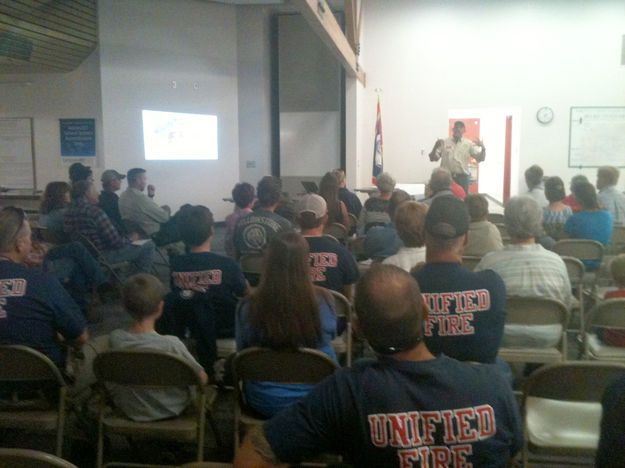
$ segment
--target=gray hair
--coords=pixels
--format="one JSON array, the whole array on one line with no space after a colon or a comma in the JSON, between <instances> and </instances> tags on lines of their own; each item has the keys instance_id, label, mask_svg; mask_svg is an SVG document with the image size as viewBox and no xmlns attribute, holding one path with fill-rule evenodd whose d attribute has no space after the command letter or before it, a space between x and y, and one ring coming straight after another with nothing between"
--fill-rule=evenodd
<instances>
[{"instance_id":1,"label":"gray hair","mask_svg":"<svg viewBox=\"0 0 625 468\"><path fill-rule=\"evenodd\" d=\"M446 189L450 189L452 182L452 176L449 170L445 168L438 167L433 170L431 175L429 184L431 190L435 193Z\"/></svg>"},{"instance_id":2,"label":"gray hair","mask_svg":"<svg viewBox=\"0 0 625 468\"><path fill-rule=\"evenodd\" d=\"M385 172L381 174L376 178L376 185L381 193L388 193L393 192L395 187L396 183L393 177L389 173Z\"/></svg>"},{"instance_id":3,"label":"gray hair","mask_svg":"<svg viewBox=\"0 0 625 468\"><path fill-rule=\"evenodd\" d=\"M542 225L542 221L543 215L542 210L536 201L532 198L528 196L520 196L511 198L506 205L504 213L506 227L509 234L512 238L523 240L537 237L541 235L543 230Z\"/></svg>"}]
</instances>

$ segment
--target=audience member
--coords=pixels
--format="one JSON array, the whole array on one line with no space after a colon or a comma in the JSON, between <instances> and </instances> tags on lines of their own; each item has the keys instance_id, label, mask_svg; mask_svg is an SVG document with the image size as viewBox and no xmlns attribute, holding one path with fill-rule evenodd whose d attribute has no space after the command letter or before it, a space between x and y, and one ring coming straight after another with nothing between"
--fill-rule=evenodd
<instances>
[{"instance_id":1,"label":"audience member","mask_svg":"<svg viewBox=\"0 0 625 468\"><path fill-rule=\"evenodd\" d=\"M488 219L488 200L482 194L471 194L464 200L471 219L467 244L464 249L464 255L469 256L482 256L489 252L503 249L503 243L499 229L492 223Z\"/></svg>"},{"instance_id":2,"label":"audience member","mask_svg":"<svg viewBox=\"0 0 625 468\"><path fill-rule=\"evenodd\" d=\"M420 263L425 262L426 256L424 244L424 219L429 207L425 204L412 201L403 201L396 209L394 213L394 224L398 235L403 244L395 255L389 256L382 261L383 264L387 264L394 265L408 272L409 272Z\"/></svg>"},{"instance_id":3,"label":"audience member","mask_svg":"<svg viewBox=\"0 0 625 468\"><path fill-rule=\"evenodd\" d=\"M423 202L430 206L432 202L435 198L443 196L455 196L455 193L451 189L453 180L450 172L444 168L440 167L433 170L427 185L429 188L429 197Z\"/></svg>"},{"instance_id":4,"label":"audience member","mask_svg":"<svg viewBox=\"0 0 625 468\"><path fill-rule=\"evenodd\" d=\"M79 162L77 162L72 164L69 168L69 173L70 183L73 184L79 181L86 181L93 182L92 168L86 166Z\"/></svg>"},{"instance_id":5,"label":"audience member","mask_svg":"<svg viewBox=\"0 0 625 468\"><path fill-rule=\"evenodd\" d=\"M595 468L622 468L625 464L625 374L613 380L603 393L602 402L602 414L599 441L595 461Z\"/></svg>"},{"instance_id":6,"label":"audience member","mask_svg":"<svg viewBox=\"0 0 625 468\"><path fill-rule=\"evenodd\" d=\"M350 191L346 188L346 179L345 172L341 169L335 169L333 172L339 183L339 199L344 203L346 207L348 212L352 214L357 218L359 217L362 208L362 204L358 196L354 193Z\"/></svg>"},{"instance_id":7,"label":"audience member","mask_svg":"<svg viewBox=\"0 0 625 468\"><path fill-rule=\"evenodd\" d=\"M545 194L550 204L543 208L543 227L546 234L555 240L560 240L563 236L564 225L568 219L573 213L571 207L563 203L565 196L564 183L560 177L554 176L547 179L545 183Z\"/></svg>"},{"instance_id":8,"label":"audience member","mask_svg":"<svg viewBox=\"0 0 625 468\"><path fill-rule=\"evenodd\" d=\"M365 202L358 221L358 228L361 234L366 234L371 227L384 225L390 222L390 217L388 213L388 208L389 202L395 187L396 182L389 173L385 172L376 177L376 185L381 194L377 197L369 197Z\"/></svg>"},{"instance_id":9,"label":"audience member","mask_svg":"<svg viewBox=\"0 0 625 468\"><path fill-rule=\"evenodd\" d=\"M122 233L127 231L123 223L119 208L119 197L115 192L121 189L121 182L126 176L114 170L107 170L102 173L101 180L103 189L99 196L99 206L107 215L118 231Z\"/></svg>"},{"instance_id":10,"label":"audience member","mask_svg":"<svg viewBox=\"0 0 625 468\"><path fill-rule=\"evenodd\" d=\"M375 360L362 360L350 368L341 369L316 386L309 395L261 426L257 426L248 433L234 463L235 468L280 466L284 463L294 463L323 452L332 452L342 454L348 463L359 468L399 466L499 466L506 466L522 446L522 431L518 407L510 387L491 366L461 363L444 355L434 357L423 342L424 331L428 310L423 304L419 287L409 274L392 265L381 265L373 268L363 276L357 286L356 307L359 327L379 357Z\"/></svg>"},{"instance_id":11,"label":"audience member","mask_svg":"<svg viewBox=\"0 0 625 468\"><path fill-rule=\"evenodd\" d=\"M298 217L297 221L301 229L301 233L308 243L310 255L310 264L311 278L315 285L340 292L349 299L353 300L353 284L358 280L359 272L356 263L350 251L341 244L330 238L323 236L323 231L328 219L327 206L326 202L321 196L314 194L308 194L301 198L298 204Z\"/></svg>"},{"instance_id":12,"label":"audience member","mask_svg":"<svg viewBox=\"0 0 625 468\"><path fill-rule=\"evenodd\" d=\"M31 229L23 211L18 208L8 207L0 211L0 292L0 342L4 344L17 344L29 346L45 354L60 368L65 367L65 353L62 342L79 345L84 344L87 340L86 320L75 303L58 281L50 274L26 267L24 262L31 249Z\"/></svg>"},{"instance_id":13,"label":"audience member","mask_svg":"<svg viewBox=\"0 0 625 468\"><path fill-rule=\"evenodd\" d=\"M238 311L236 325L237 350L253 346L260 346L281 350L302 347L315 348L336 359L331 343L336 336L336 320L333 297L322 289L314 287L310 276L308 244L301 235L294 232L285 232L269 241L267 250L260 285L242 304ZM245 387L246 400L250 406L264 416L269 417L289 406L310 391L312 385L295 385L264 382L247 383Z\"/></svg>"},{"instance_id":14,"label":"audience member","mask_svg":"<svg viewBox=\"0 0 625 468\"><path fill-rule=\"evenodd\" d=\"M381 225L372 226L367 232L364 242L364 250L366 256L376 262L380 261L388 257L396 254L403 245L393 222L395 211L398 206L405 201L410 200L410 195L406 192L402 190L395 190L392 195L387 206L388 215L390 222Z\"/></svg>"},{"instance_id":15,"label":"audience member","mask_svg":"<svg viewBox=\"0 0 625 468\"><path fill-rule=\"evenodd\" d=\"M612 166L601 166L597 172L597 177L596 186L599 191L597 197L600 208L608 211L612 214L614 225L621 226L625 224L625 194L617 189L616 185L618 181L620 173L616 167Z\"/></svg>"},{"instance_id":16,"label":"audience member","mask_svg":"<svg viewBox=\"0 0 625 468\"><path fill-rule=\"evenodd\" d=\"M339 183L337 178L332 172L328 172L322 178L319 185L319 195L323 197L328 207L327 212L328 217L327 224L340 223L348 230L350 229L350 225L348 212L344 203L339 198Z\"/></svg>"},{"instance_id":17,"label":"audience member","mask_svg":"<svg viewBox=\"0 0 625 468\"><path fill-rule=\"evenodd\" d=\"M291 230L292 226L288 220L274 212L280 200L281 194L281 182L279 178L271 176L265 176L258 182L257 193L259 207L256 211L241 216L236 223L233 242L238 258L242 255L261 253L266 244L274 237L281 232Z\"/></svg>"},{"instance_id":18,"label":"audience member","mask_svg":"<svg viewBox=\"0 0 625 468\"><path fill-rule=\"evenodd\" d=\"M65 182L58 181L48 183L43 193L40 208L40 212L39 223L50 231L57 242L58 243L65 241L66 237L64 230L63 221L66 208L70 201L70 185Z\"/></svg>"},{"instance_id":19,"label":"audience member","mask_svg":"<svg viewBox=\"0 0 625 468\"><path fill-rule=\"evenodd\" d=\"M541 208L547 207L549 203L545 195L543 185L543 171L541 167L537 165L531 165L525 172L525 179L528 190L524 195L533 198L538 203Z\"/></svg>"},{"instance_id":20,"label":"audience member","mask_svg":"<svg viewBox=\"0 0 625 468\"><path fill-rule=\"evenodd\" d=\"M118 263L126 261L133 263L138 271L146 272L151 269L155 247L152 241L147 240L138 245L133 245L129 239L120 235L103 210L97 206L98 196L95 186L92 182L82 181L74 184L72 188L72 203L68 206L64 219L64 231L74 239L79 240L81 235L87 238L109 263Z\"/></svg>"},{"instance_id":21,"label":"audience member","mask_svg":"<svg viewBox=\"0 0 625 468\"><path fill-rule=\"evenodd\" d=\"M442 354L459 360L491 363L495 362L502 337L505 318L505 287L500 277L493 270L477 273L464 269L461 265L464 247L467 243L470 218L465 203L455 197L441 197L434 200L425 218L426 266L412 274L420 285L424 301L430 310L424 325L425 343L434 355Z\"/></svg>"},{"instance_id":22,"label":"audience member","mask_svg":"<svg viewBox=\"0 0 625 468\"><path fill-rule=\"evenodd\" d=\"M621 254L613 258L609 265L613 283L619 288L616 290L607 291L604 296L605 299L625 298L625 254ZM602 341L611 346L625 347L625 330L613 329L603 329L598 335L601 337Z\"/></svg>"},{"instance_id":23,"label":"audience member","mask_svg":"<svg viewBox=\"0 0 625 468\"><path fill-rule=\"evenodd\" d=\"M162 224L167 222L170 216L168 211L163 208L158 206L152 199L143 193L147 184L147 179L146 170L141 168L132 168L127 173L127 189L120 195L118 203L120 213L123 220L128 220L137 224L144 233L148 236L154 235L160 231Z\"/></svg>"},{"instance_id":24,"label":"audience member","mask_svg":"<svg viewBox=\"0 0 625 468\"><path fill-rule=\"evenodd\" d=\"M217 357L216 339L234 337L235 310L239 298L245 294L247 287L241 268L235 260L211 252L211 244L214 232L213 216L209 209L203 206L188 206L179 212L180 233L189 253L170 256L171 284L171 293L166 296L164 316L158 325L159 331L174 334L181 338L185 338L187 330L196 341L199 361L212 377L213 365Z\"/></svg>"},{"instance_id":25,"label":"audience member","mask_svg":"<svg viewBox=\"0 0 625 468\"><path fill-rule=\"evenodd\" d=\"M583 183L589 183L589 182L586 176L581 174L577 174L579 175L573 176L570 182L570 192L563 201L564 205L570 206L574 214L582 211L582 207L579 204L574 194L575 188L578 184Z\"/></svg>"},{"instance_id":26,"label":"audience member","mask_svg":"<svg viewBox=\"0 0 625 468\"><path fill-rule=\"evenodd\" d=\"M576 185L574 194L582 208L581 212L574 214L568 218L564 226L564 237L597 240L605 246L609 243L613 229L613 220L612 215L609 211L601 209L598 204L595 188L589 183L581 183ZM595 269L600 265L600 260L583 260L587 269Z\"/></svg>"},{"instance_id":27,"label":"audience member","mask_svg":"<svg viewBox=\"0 0 625 468\"><path fill-rule=\"evenodd\" d=\"M161 335L155 331L155 323L162 313L164 289L159 280L150 274L138 274L128 278L123 287L122 296L124 306L134 321L128 330L122 329L114 330L110 336L110 345L112 350L147 350L164 351L179 356L189 363L200 375L203 382L208 383L207 375L179 339L175 336ZM186 387L150 388L148 389L117 385L112 390L114 403L130 419L143 422L167 419L180 415L192 402L190 390Z\"/></svg>"},{"instance_id":28,"label":"audience member","mask_svg":"<svg viewBox=\"0 0 625 468\"><path fill-rule=\"evenodd\" d=\"M235 205L234 211L226 217L225 222L226 228L224 244L225 250L228 255L232 257L236 257L236 251L234 245L234 235L236 224L239 218L244 215L252 212L252 207L254 203L255 195L255 189L250 183L237 183L232 190L232 195Z\"/></svg>"},{"instance_id":29,"label":"audience member","mask_svg":"<svg viewBox=\"0 0 625 468\"><path fill-rule=\"evenodd\" d=\"M542 231L542 211L535 199L525 196L511 198L506 205L504 214L506 227L512 241L503 250L487 253L476 267L474 271L492 270L500 276L505 284L507 296L542 297L557 299L567 307L571 305L572 298L571 287L566 266L560 256L536 243L536 236ZM505 325L502 347L553 347L559 342L562 334L562 325Z\"/></svg>"}]
</instances>

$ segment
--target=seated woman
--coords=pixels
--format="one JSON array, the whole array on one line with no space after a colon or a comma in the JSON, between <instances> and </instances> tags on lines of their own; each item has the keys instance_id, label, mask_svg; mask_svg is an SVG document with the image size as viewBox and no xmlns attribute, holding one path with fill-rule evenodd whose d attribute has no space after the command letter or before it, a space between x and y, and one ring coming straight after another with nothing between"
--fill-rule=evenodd
<instances>
[{"instance_id":1,"label":"seated woman","mask_svg":"<svg viewBox=\"0 0 625 468\"><path fill-rule=\"evenodd\" d=\"M564 204L565 195L564 184L560 177L554 176L547 179L545 183L545 196L549 202L548 206L543 208L543 227L547 235L556 240L560 240L563 236L564 225L573 212L570 206Z\"/></svg>"},{"instance_id":2,"label":"seated woman","mask_svg":"<svg viewBox=\"0 0 625 468\"><path fill-rule=\"evenodd\" d=\"M346 206L339 198L339 182L335 175L331 172L327 172L320 181L319 190L319 195L325 199L328 211L328 219L327 224L338 223L342 224L348 231L350 227L348 212Z\"/></svg>"},{"instance_id":3,"label":"seated woman","mask_svg":"<svg viewBox=\"0 0 625 468\"><path fill-rule=\"evenodd\" d=\"M315 287L311 280L309 269L309 251L307 242L300 234L290 232L282 234L268 243L260 285L250 297L242 303L237 312L236 323L236 338L238 350L254 346L266 347L279 350L303 347L314 348L324 352L334 359L337 359L330 343L336 337L336 319L333 298L321 288ZM248 404L265 417L270 417L295 402L310 391L312 385L281 384L266 382L255 382L246 384L245 393Z\"/></svg>"},{"instance_id":4,"label":"seated woman","mask_svg":"<svg viewBox=\"0 0 625 468\"><path fill-rule=\"evenodd\" d=\"M48 229L57 243L61 243L68 240L68 236L64 233L64 226L63 221L66 208L70 202L70 185L65 182L58 181L48 183L43 193L40 208L40 214L39 221L42 226Z\"/></svg>"},{"instance_id":5,"label":"seated woman","mask_svg":"<svg viewBox=\"0 0 625 468\"><path fill-rule=\"evenodd\" d=\"M564 226L564 237L583 239L590 239L597 240L605 246L609 243L613 229L613 220L612 215L609 211L600 209L597 200L596 192L594 186L589 183L582 183L575 186L574 195L580 204L582 211L569 217ZM593 270L599 266L600 260L584 260L585 268Z\"/></svg>"},{"instance_id":6,"label":"seated woman","mask_svg":"<svg viewBox=\"0 0 625 468\"><path fill-rule=\"evenodd\" d=\"M468 241L464 249L464 255L469 256L482 256L489 252L503 249L503 243L499 229L487 219L489 214L488 205L488 200L482 194L471 194L466 197L465 201L471 220Z\"/></svg>"}]
</instances>

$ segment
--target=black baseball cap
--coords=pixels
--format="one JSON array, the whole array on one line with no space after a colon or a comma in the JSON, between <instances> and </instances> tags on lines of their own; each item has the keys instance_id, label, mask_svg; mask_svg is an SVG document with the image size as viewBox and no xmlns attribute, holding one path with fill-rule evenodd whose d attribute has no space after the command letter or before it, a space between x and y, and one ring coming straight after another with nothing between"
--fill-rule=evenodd
<instances>
[{"instance_id":1,"label":"black baseball cap","mask_svg":"<svg viewBox=\"0 0 625 468\"><path fill-rule=\"evenodd\" d=\"M463 235L469 230L470 218L468 211L464 202L454 195L447 195L434 198L425 218L425 229L427 233L433 237L441 239L453 239Z\"/></svg>"}]
</instances>

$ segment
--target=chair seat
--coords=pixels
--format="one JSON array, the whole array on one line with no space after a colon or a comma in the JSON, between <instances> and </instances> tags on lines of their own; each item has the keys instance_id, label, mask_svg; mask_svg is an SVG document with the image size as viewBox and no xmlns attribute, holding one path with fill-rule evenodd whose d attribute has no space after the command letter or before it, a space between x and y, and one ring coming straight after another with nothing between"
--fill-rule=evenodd
<instances>
[{"instance_id":1,"label":"chair seat","mask_svg":"<svg viewBox=\"0 0 625 468\"><path fill-rule=\"evenodd\" d=\"M236 342L234 338L222 338L217 340L217 354L219 358L226 358L237 351L236 346Z\"/></svg>"},{"instance_id":2,"label":"chair seat","mask_svg":"<svg viewBox=\"0 0 625 468\"><path fill-rule=\"evenodd\" d=\"M0 411L0 426L4 428L20 429L37 432L42 431L52 431L56 430L58 421L58 410L34 410L32 411Z\"/></svg>"},{"instance_id":3,"label":"chair seat","mask_svg":"<svg viewBox=\"0 0 625 468\"><path fill-rule=\"evenodd\" d=\"M513 361L520 362L534 362L538 363L557 362L564 360L562 354L557 348L500 348L498 354L504 361L513 362Z\"/></svg>"},{"instance_id":4,"label":"chair seat","mask_svg":"<svg viewBox=\"0 0 625 468\"><path fill-rule=\"evenodd\" d=\"M528 397L526 402L527 420L527 434L530 443L539 447L570 448L594 450L598 447L599 429L602 411L600 402L577 402Z\"/></svg>"},{"instance_id":5,"label":"chair seat","mask_svg":"<svg viewBox=\"0 0 625 468\"><path fill-rule=\"evenodd\" d=\"M104 427L113 431L118 434L130 436L143 436L153 438L173 439L183 441L194 441L197 437L197 415L192 413L187 415L183 415L177 418L150 422L136 422L118 414L113 414L103 417L103 423Z\"/></svg>"},{"instance_id":6,"label":"chair seat","mask_svg":"<svg viewBox=\"0 0 625 468\"><path fill-rule=\"evenodd\" d=\"M588 334L589 346L589 350L592 357L599 360L610 360L625 361L625 348L608 345L604 343L594 334Z\"/></svg>"}]
</instances>

